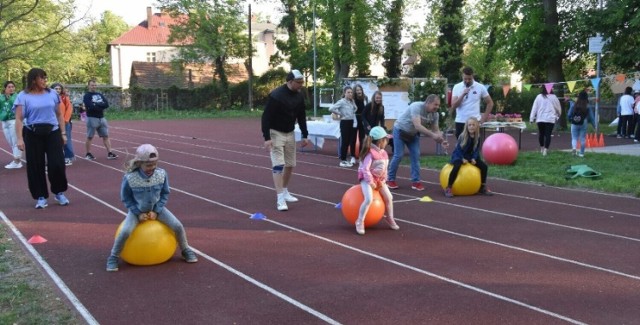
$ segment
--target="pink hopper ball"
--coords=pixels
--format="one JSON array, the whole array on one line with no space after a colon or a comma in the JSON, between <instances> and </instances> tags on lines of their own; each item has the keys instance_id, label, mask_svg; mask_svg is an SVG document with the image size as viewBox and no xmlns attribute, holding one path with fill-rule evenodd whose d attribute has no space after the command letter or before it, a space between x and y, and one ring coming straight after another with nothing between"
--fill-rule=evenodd
<instances>
[{"instance_id":1,"label":"pink hopper ball","mask_svg":"<svg viewBox=\"0 0 640 325\"><path fill-rule=\"evenodd\" d=\"M487 137L482 146L482 155L485 161L492 164L503 165L508 165L513 163L517 159L518 151L518 146L513 137L505 133L495 133Z\"/></svg>"}]
</instances>

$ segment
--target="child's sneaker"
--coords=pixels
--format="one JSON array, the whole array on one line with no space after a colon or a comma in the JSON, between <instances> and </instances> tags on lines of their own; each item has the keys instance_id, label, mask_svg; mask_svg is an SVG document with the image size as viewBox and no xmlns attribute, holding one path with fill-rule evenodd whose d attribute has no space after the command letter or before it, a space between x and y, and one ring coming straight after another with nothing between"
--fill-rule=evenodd
<instances>
[{"instance_id":1,"label":"child's sneaker","mask_svg":"<svg viewBox=\"0 0 640 325\"><path fill-rule=\"evenodd\" d=\"M493 194L493 192L489 190L487 186L486 185L482 185L479 191L480 194L487 196L492 196Z\"/></svg>"},{"instance_id":2,"label":"child's sneaker","mask_svg":"<svg viewBox=\"0 0 640 325\"><path fill-rule=\"evenodd\" d=\"M114 272L119 270L118 261L118 257L113 255L110 255L107 260L106 269L106 271L110 272Z\"/></svg>"},{"instance_id":3,"label":"child's sneaker","mask_svg":"<svg viewBox=\"0 0 640 325\"><path fill-rule=\"evenodd\" d=\"M340 167L352 167L353 165L347 161L341 161L339 164Z\"/></svg>"},{"instance_id":4,"label":"child's sneaker","mask_svg":"<svg viewBox=\"0 0 640 325\"><path fill-rule=\"evenodd\" d=\"M43 209L48 206L47 199L43 197L39 197L35 206L36 209Z\"/></svg>"},{"instance_id":5,"label":"child's sneaker","mask_svg":"<svg viewBox=\"0 0 640 325\"><path fill-rule=\"evenodd\" d=\"M356 220L355 227L356 231L359 235L363 235L365 234L365 230L364 223L363 221Z\"/></svg>"},{"instance_id":6,"label":"child's sneaker","mask_svg":"<svg viewBox=\"0 0 640 325\"><path fill-rule=\"evenodd\" d=\"M400 227L397 224L394 219L394 218L388 216L384 216L383 218L387 224L388 224L391 229L395 230L399 230Z\"/></svg>"},{"instance_id":7,"label":"child's sneaker","mask_svg":"<svg viewBox=\"0 0 640 325\"><path fill-rule=\"evenodd\" d=\"M55 199L61 206L65 206L69 205L70 202L69 201L64 194L64 193L61 192L55 195Z\"/></svg>"},{"instance_id":8,"label":"child's sneaker","mask_svg":"<svg viewBox=\"0 0 640 325\"><path fill-rule=\"evenodd\" d=\"M182 256L184 260L188 263L196 263L198 260L197 256L194 251L189 248L185 248L182 252Z\"/></svg>"},{"instance_id":9,"label":"child's sneaker","mask_svg":"<svg viewBox=\"0 0 640 325\"><path fill-rule=\"evenodd\" d=\"M452 189L449 187L447 187L444 192L445 196L449 198L455 197L454 196L452 192Z\"/></svg>"},{"instance_id":10,"label":"child's sneaker","mask_svg":"<svg viewBox=\"0 0 640 325\"><path fill-rule=\"evenodd\" d=\"M109 160L113 160L118 158L118 155L114 154L116 153L110 152L109 152L107 156L108 161Z\"/></svg>"},{"instance_id":11,"label":"child's sneaker","mask_svg":"<svg viewBox=\"0 0 640 325\"><path fill-rule=\"evenodd\" d=\"M96 159L89 151L85 156L85 159L89 160L93 160L92 161Z\"/></svg>"},{"instance_id":12,"label":"child's sneaker","mask_svg":"<svg viewBox=\"0 0 640 325\"><path fill-rule=\"evenodd\" d=\"M422 182L414 182L413 184L412 182L412 187L411 187L413 190L422 191L424 190L424 186L420 183Z\"/></svg>"},{"instance_id":13,"label":"child's sneaker","mask_svg":"<svg viewBox=\"0 0 640 325\"><path fill-rule=\"evenodd\" d=\"M399 187L395 181L387 181L386 184L389 189L398 189Z\"/></svg>"}]
</instances>

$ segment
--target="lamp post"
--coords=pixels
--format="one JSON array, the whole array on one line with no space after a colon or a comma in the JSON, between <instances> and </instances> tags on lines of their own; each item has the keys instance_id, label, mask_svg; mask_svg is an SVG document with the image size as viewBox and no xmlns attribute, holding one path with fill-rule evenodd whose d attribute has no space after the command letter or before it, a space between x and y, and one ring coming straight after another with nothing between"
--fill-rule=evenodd
<instances>
[{"instance_id":1,"label":"lamp post","mask_svg":"<svg viewBox=\"0 0 640 325\"><path fill-rule=\"evenodd\" d=\"M312 23L313 33L312 37L313 41L313 87L314 85L313 94L313 103L314 117L317 117L317 62L316 39L316 3L317 2L313 1L313 9L312 7L313 15L313 21Z\"/></svg>"}]
</instances>

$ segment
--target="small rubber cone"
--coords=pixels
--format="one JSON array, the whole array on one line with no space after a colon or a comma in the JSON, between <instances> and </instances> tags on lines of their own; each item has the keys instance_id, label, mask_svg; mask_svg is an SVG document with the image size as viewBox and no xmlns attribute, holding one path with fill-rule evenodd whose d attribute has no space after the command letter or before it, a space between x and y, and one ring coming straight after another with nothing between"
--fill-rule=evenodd
<instances>
[{"instance_id":1,"label":"small rubber cone","mask_svg":"<svg viewBox=\"0 0 640 325\"><path fill-rule=\"evenodd\" d=\"M263 214L258 212L259 213L255 213L251 215L250 219L259 220L263 220L268 218Z\"/></svg>"},{"instance_id":2,"label":"small rubber cone","mask_svg":"<svg viewBox=\"0 0 640 325\"><path fill-rule=\"evenodd\" d=\"M600 133L599 141L598 142L598 146L600 147L604 147L605 145L603 134L604 133Z\"/></svg>"},{"instance_id":3,"label":"small rubber cone","mask_svg":"<svg viewBox=\"0 0 640 325\"><path fill-rule=\"evenodd\" d=\"M421 202L433 202L433 201L429 196L425 196L421 198L420 201Z\"/></svg>"},{"instance_id":4,"label":"small rubber cone","mask_svg":"<svg viewBox=\"0 0 640 325\"><path fill-rule=\"evenodd\" d=\"M33 235L28 241L28 243L33 244L38 244L47 242L47 240L39 235Z\"/></svg>"},{"instance_id":5,"label":"small rubber cone","mask_svg":"<svg viewBox=\"0 0 640 325\"><path fill-rule=\"evenodd\" d=\"M592 144L592 138L590 134L587 134L586 139L586 146L584 147L589 148L593 147Z\"/></svg>"}]
</instances>

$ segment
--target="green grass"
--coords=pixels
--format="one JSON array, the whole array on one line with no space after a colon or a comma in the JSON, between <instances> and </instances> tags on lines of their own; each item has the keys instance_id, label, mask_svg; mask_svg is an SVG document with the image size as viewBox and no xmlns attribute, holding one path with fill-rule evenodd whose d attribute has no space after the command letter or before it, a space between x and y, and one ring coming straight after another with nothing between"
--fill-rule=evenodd
<instances>
[{"instance_id":1,"label":"green grass","mask_svg":"<svg viewBox=\"0 0 640 325\"><path fill-rule=\"evenodd\" d=\"M603 153L592 153L587 150L585 158L573 157L569 152L561 151L550 151L546 158L536 151L520 152L516 161L513 165L489 165L489 178L498 178L519 181L524 181L553 186L583 189L620 194L625 194L640 197L640 183L636 175L638 167L638 157ZM566 179L568 166L584 164L603 174L597 178L589 178L579 177L572 179ZM422 158L422 166L432 169L440 170L451 158L447 156L431 156Z\"/></svg>"},{"instance_id":2,"label":"green grass","mask_svg":"<svg viewBox=\"0 0 640 325\"><path fill-rule=\"evenodd\" d=\"M50 281L44 277L40 270L8 234L8 228L0 223L0 324L81 324L76 315L67 306L53 289Z\"/></svg>"},{"instance_id":3,"label":"green grass","mask_svg":"<svg viewBox=\"0 0 640 325\"><path fill-rule=\"evenodd\" d=\"M170 109L164 110L132 110L127 109L123 110L111 110L106 113L106 117L110 120L153 120L176 119L196 119L219 118L232 118L255 117L260 117L262 113L262 109L244 110L206 110L174 110Z\"/></svg>"}]
</instances>

